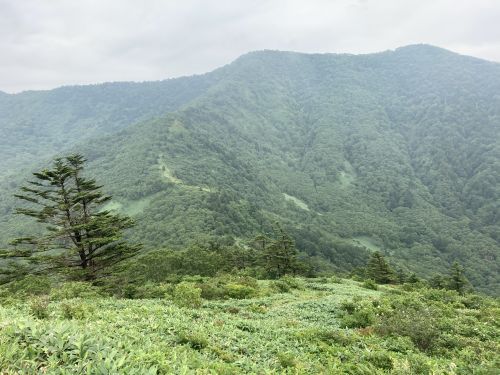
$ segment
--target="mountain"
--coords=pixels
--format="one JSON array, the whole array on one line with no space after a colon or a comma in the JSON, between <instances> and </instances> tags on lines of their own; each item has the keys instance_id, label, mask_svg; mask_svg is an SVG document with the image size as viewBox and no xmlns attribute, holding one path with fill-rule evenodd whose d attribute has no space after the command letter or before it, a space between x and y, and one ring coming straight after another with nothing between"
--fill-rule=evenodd
<instances>
[{"instance_id":1,"label":"mountain","mask_svg":"<svg viewBox=\"0 0 500 375\"><path fill-rule=\"evenodd\" d=\"M122 83L86 86L0 96L1 167L0 236L3 243L29 229L31 224L9 214L16 203L9 195L29 176L29 171L46 164L54 154L78 150L89 158L89 170L115 198L110 207L134 216L138 224L129 237L144 243L146 248L181 247L193 241L217 241L242 244L256 234L269 229L274 220L283 223L301 250L313 256L319 265L345 271L365 263L368 251L380 250L401 267L427 277L446 270L455 259L465 265L470 281L480 290L494 294L500 293L500 224L500 64L460 55L433 46L415 45L370 55L307 54L272 51L252 52L209 74L151 83Z\"/></svg>"}]
</instances>

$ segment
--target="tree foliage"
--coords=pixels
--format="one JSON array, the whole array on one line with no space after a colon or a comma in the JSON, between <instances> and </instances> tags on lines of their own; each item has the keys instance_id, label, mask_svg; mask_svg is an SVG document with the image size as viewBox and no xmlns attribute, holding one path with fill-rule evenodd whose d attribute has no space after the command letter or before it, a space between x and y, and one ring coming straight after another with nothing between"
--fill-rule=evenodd
<instances>
[{"instance_id":1,"label":"tree foliage","mask_svg":"<svg viewBox=\"0 0 500 375\"><path fill-rule=\"evenodd\" d=\"M448 285L449 289L454 290L461 294L465 294L466 286L468 285L468 281L464 275L464 270L462 266L458 262L454 262L451 267L448 281Z\"/></svg>"},{"instance_id":2,"label":"tree foliage","mask_svg":"<svg viewBox=\"0 0 500 375\"><path fill-rule=\"evenodd\" d=\"M386 261L383 255L379 251L375 251L371 256L368 262L367 267L366 273L368 278L373 280L378 283L383 284L387 284L392 282L395 280L395 276L394 272Z\"/></svg>"},{"instance_id":3,"label":"tree foliage","mask_svg":"<svg viewBox=\"0 0 500 375\"><path fill-rule=\"evenodd\" d=\"M257 243L261 250L261 263L266 271L268 276L272 278L279 278L288 274L296 274L302 269L301 264L297 257L298 253L293 240L290 236L282 227L279 223L275 223L273 228L274 232L272 237L261 235L256 238L254 242L256 245Z\"/></svg>"},{"instance_id":4,"label":"tree foliage","mask_svg":"<svg viewBox=\"0 0 500 375\"><path fill-rule=\"evenodd\" d=\"M131 245L122 239L122 231L133 226L133 221L128 217L118 215L100 208L112 198L102 193L101 188L94 179L83 177L85 158L77 153L66 157L55 159L51 168L34 173L35 179L21 189L21 193L15 195L18 199L28 202L28 206L16 210L17 214L31 217L46 226L46 233L15 239L12 243L20 248L10 254L12 258L24 258L39 265L43 264L42 268L37 268L35 272L45 272L49 270L64 270L77 269L87 278L93 279L102 271L136 254L141 246ZM30 247L26 250L22 245Z\"/></svg>"},{"instance_id":5,"label":"tree foliage","mask_svg":"<svg viewBox=\"0 0 500 375\"><path fill-rule=\"evenodd\" d=\"M88 156L91 166L114 199L107 207L135 218L138 222L128 235L149 250L161 248L181 249L208 237L224 240L229 245L243 243L261 233L270 233L273 221L283 222L300 252L311 254L324 269L346 272L365 264L368 253L381 250L389 260L424 278L447 271L455 259L464 265L469 282L483 292L499 294L500 225L499 122L500 65L455 54L438 48L420 45L369 55L312 55L266 51L248 54L217 71L201 76L155 83L99 85L88 87L70 87L51 91L0 96L0 134L6 141L0 152L0 192L0 245L32 228L9 216L16 204L9 194L29 172L60 148L71 148ZM92 139L82 139L83 128Z\"/></svg>"}]
</instances>

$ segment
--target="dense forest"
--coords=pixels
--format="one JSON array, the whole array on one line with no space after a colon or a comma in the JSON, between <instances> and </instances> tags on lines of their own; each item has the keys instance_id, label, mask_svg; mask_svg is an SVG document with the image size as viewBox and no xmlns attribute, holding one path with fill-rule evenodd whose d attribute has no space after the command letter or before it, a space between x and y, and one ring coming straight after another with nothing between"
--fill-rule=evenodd
<instances>
[{"instance_id":1,"label":"dense forest","mask_svg":"<svg viewBox=\"0 0 500 375\"><path fill-rule=\"evenodd\" d=\"M280 222L317 273L334 272L349 273L366 264L370 252L381 251L393 267L427 278L446 272L455 260L464 266L467 278L477 290L491 294L499 294L500 206L500 65L460 55L425 44L369 55L306 54L270 51L248 53L230 64L205 75L148 83L117 83L0 95L0 136L4 141L0 153L0 247L34 229L31 221L11 214L18 203L12 196L33 171L46 166L55 155L78 151L89 160L88 173L100 182L113 199L106 208L134 217L137 225L126 234L131 241L144 244L143 252L180 250L210 244L244 252L258 233L271 233L273 223Z\"/></svg>"}]
</instances>

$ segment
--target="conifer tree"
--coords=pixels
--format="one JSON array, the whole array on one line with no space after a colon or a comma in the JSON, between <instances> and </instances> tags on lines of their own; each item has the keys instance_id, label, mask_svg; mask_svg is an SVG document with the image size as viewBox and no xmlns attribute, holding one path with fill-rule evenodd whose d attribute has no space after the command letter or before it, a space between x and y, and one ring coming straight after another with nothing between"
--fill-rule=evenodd
<instances>
[{"instance_id":1,"label":"conifer tree","mask_svg":"<svg viewBox=\"0 0 500 375\"><path fill-rule=\"evenodd\" d=\"M103 204L109 201L112 197L102 194L101 188L94 179L90 179L83 176L84 165L86 160L82 155L75 154L62 158L55 158L52 167L33 174L35 179L21 189L21 193L14 196L28 203L28 207L15 209L17 214L29 216L46 226L44 234L15 239L12 243L17 248L9 254L11 259L24 258L35 264L34 272L65 271L78 270L78 274L87 279L93 279L104 270L136 254L140 250L140 245L131 245L122 239L122 231L133 226L133 221L128 217L118 215L102 208ZM21 246L26 244L28 248Z\"/></svg>"},{"instance_id":2,"label":"conifer tree","mask_svg":"<svg viewBox=\"0 0 500 375\"><path fill-rule=\"evenodd\" d=\"M413 272L408 278L406 282L410 284L415 284L419 282L420 282L420 280L416 274L416 273Z\"/></svg>"},{"instance_id":3,"label":"conifer tree","mask_svg":"<svg viewBox=\"0 0 500 375\"><path fill-rule=\"evenodd\" d=\"M464 275L464 269L459 263L455 261L452 265L450 270L449 283L449 289L454 290L461 294L464 294L468 281Z\"/></svg>"},{"instance_id":4,"label":"conifer tree","mask_svg":"<svg viewBox=\"0 0 500 375\"><path fill-rule=\"evenodd\" d=\"M256 238L255 242L262 246L262 255L263 265L270 277L279 278L287 274L295 274L301 267L301 265L297 258L297 251L293 240L277 222L274 227L274 238L270 238L262 235Z\"/></svg>"},{"instance_id":5,"label":"conifer tree","mask_svg":"<svg viewBox=\"0 0 500 375\"><path fill-rule=\"evenodd\" d=\"M383 284L391 283L394 279L394 273L380 252L376 251L371 256L367 266L367 276L371 279L378 283Z\"/></svg>"}]
</instances>

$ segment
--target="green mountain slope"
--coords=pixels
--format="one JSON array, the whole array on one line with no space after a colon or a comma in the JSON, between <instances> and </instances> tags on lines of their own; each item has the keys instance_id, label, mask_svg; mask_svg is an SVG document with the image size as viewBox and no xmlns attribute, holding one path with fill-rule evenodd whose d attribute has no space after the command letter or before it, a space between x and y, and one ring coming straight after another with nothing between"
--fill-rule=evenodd
<instances>
[{"instance_id":1,"label":"green mountain slope","mask_svg":"<svg viewBox=\"0 0 500 375\"><path fill-rule=\"evenodd\" d=\"M500 65L459 55L434 47L422 45L371 55L314 55L269 51L250 53L214 73L185 80L201 79L203 88L191 91L174 104L149 103L151 111L135 119L144 120L130 126L120 126L134 119L118 122L104 116L107 132L99 130L99 137L86 142L73 142L73 149L85 153L90 160L90 169L115 197L114 207L134 216L139 224L130 237L144 242L148 248L165 246L180 247L192 241L214 238L229 242L240 242L268 229L273 221L279 220L291 231L301 250L330 261L340 271L364 264L367 251L380 249L402 266L426 276L445 271L454 259L464 264L474 285L484 291L499 293L499 284L500 106ZM3 239L26 229L15 220L2 218L0 229ZM6 197L0 206L5 218L14 203ZM172 98L183 93L176 86L166 96ZM171 112L155 119L144 119L162 111ZM128 92L125 86L116 95L127 97ZM4 190L13 189L15 177ZM79 135L83 123L73 130Z\"/></svg>"},{"instance_id":2,"label":"green mountain slope","mask_svg":"<svg viewBox=\"0 0 500 375\"><path fill-rule=\"evenodd\" d=\"M216 73L209 76L196 76L155 82L135 83L108 83L100 85L63 87L48 91L29 91L14 95L0 94L0 136L2 143L0 150L0 175L5 176L19 168L30 164L40 159L49 157L87 139L96 138L102 135L111 133L138 121L151 118L179 108L204 92L219 77Z\"/></svg>"}]
</instances>

